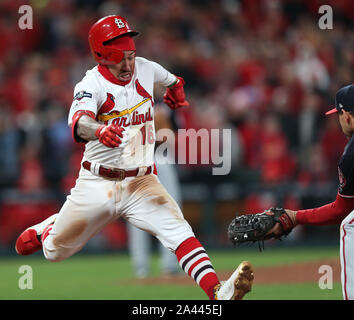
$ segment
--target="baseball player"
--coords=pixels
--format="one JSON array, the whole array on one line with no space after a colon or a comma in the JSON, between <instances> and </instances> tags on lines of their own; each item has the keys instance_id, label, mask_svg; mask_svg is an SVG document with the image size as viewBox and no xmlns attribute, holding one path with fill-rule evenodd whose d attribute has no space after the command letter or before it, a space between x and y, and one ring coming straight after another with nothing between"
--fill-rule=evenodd
<instances>
[{"instance_id":1,"label":"baseball player","mask_svg":"<svg viewBox=\"0 0 354 320\"><path fill-rule=\"evenodd\" d=\"M331 203L318 208L296 211L286 210L294 225L320 225L341 224L340 229L340 252L342 293L345 300L354 299L354 256L353 252L354 236L354 134L354 83L344 87L337 91L335 98L335 107L326 113L326 115L337 113L339 118L339 122L343 132L347 136L349 140L339 161L338 168L339 183L337 196L335 201ZM282 234L282 231L279 222L268 233Z\"/></svg>"},{"instance_id":2,"label":"baseball player","mask_svg":"<svg viewBox=\"0 0 354 320\"><path fill-rule=\"evenodd\" d=\"M112 15L101 19L92 26L89 32L89 42L92 54L98 65L88 71L83 79L75 86L73 102L69 114L68 121L75 141L85 143L82 165L76 184L67 198L60 211L40 223L25 230L16 241L16 251L22 255L28 255L42 249L46 259L53 262L64 260L80 250L91 237L95 236L104 226L120 217L137 227L155 236L163 245L174 253L181 267L204 291L210 299L241 299L251 288L253 280L253 272L251 264L246 261L242 262L227 281L220 283L210 260L205 250L194 234L176 202L168 193L159 181L154 163L154 146L155 142L153 90L155 83L165 87L164 101L170 108L175 109L190 105L185 99L183 79L172 74L159 64L140 57L136 57L134 38L139 32L132 30L124 17Z\"/></svg>"}]
</instances>

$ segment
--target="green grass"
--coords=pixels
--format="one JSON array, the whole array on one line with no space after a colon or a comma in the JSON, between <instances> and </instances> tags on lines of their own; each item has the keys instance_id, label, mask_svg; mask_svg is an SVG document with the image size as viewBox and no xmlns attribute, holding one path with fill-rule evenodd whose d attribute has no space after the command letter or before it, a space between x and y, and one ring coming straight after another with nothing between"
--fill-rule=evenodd
<instances>
[{"instance_id":1,"label":"green grass","mask_svg":"<svg viewBox=\"0 0 354 320\"><path fill-rule=\"evenodd\" d=\"M47 300L66 299L89 300L94 299L117 300L206 300L206 294L196 285L190 285L153 283L145 284L135 280L132 272L130 258L125 254L89 255L79 254L59 263L50 263L39 254L29 257L20 257L0 258L0 299L32 299ZM210 251L209 254L216 270L222 271L234 269L242 260L250 260L255 267L279 265L316 260L338 258L338 248L293 248L268 248L261 253L255 248L224 251ZM334 288L330 290L320 290L317 284L304 283L294 284L275 284L269 285L259 284L255 281L252 292L245 297L250 300L295 300L299 299L308 300L317 299L329 300L342 299L340 283L334 283ZM30 265L33 271L33 289L20 290L19 281L23 275L18 272L21 265ZM153 275L158 275L158 259L155 254L152 261Z\"/></svg>"}]
</instances>

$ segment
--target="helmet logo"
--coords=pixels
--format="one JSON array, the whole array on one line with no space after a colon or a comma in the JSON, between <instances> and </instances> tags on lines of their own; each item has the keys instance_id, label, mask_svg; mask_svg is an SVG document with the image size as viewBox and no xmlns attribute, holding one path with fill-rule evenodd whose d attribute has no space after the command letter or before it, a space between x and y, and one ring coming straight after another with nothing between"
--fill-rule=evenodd
<instances>
[{"instance_id":1,"label":"helmet logo","mask_svg":"<svg viewBox=\"0 0 354 320\"><path fill-rule=\"evenodd\" d=\"M122 19L115 18L115 23L117 26L117 27L121 29L121 28L125 28L125 24L122 20Z\"/></svg>"}]
</instances>

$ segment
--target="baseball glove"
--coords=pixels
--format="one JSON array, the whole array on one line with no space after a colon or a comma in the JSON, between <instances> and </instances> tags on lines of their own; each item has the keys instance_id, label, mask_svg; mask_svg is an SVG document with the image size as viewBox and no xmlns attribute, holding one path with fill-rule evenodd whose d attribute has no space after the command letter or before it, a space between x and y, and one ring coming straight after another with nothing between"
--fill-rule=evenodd
<instances>
[{"instance_id":1,"label":"baseball glove","mask_svg":"<svg viewBox=\"0 0 354 320\"><path fill-rule=\"evenodd\" d=\"M293 221L283 208L271 208L261 213L244 215L239 216L232 220L228 228L228 236L232 243L236 245L244 243L258 242L260 251L264 248L264 240L272 239L272 238L281 240L282 237L288 235L294 227ZM282 232L277 235L273 233L267 234L274 226L277 222L280 224Z\"/></svg>"}]
</instances>

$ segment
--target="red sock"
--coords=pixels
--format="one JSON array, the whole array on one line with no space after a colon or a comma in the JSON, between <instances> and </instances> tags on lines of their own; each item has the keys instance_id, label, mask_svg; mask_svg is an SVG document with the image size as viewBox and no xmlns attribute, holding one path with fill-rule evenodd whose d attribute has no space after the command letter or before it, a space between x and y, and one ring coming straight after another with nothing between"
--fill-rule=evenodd
<instances>
[{"instance_id":1,"label":"red sock","mask_svg":"<svg viewBox=\"0 0 354 320\"><path fill-rule=\"evenodd\" d=\"M188 275L192 277L208 296L210 300L214 300L214 295L213 290L215 285L219 284L219 281L209 258L205 250L198 240L194 237L191 237L180 244L175 253L177 257L179 263L181 267Z\"/></svg>"}]
</instances>

